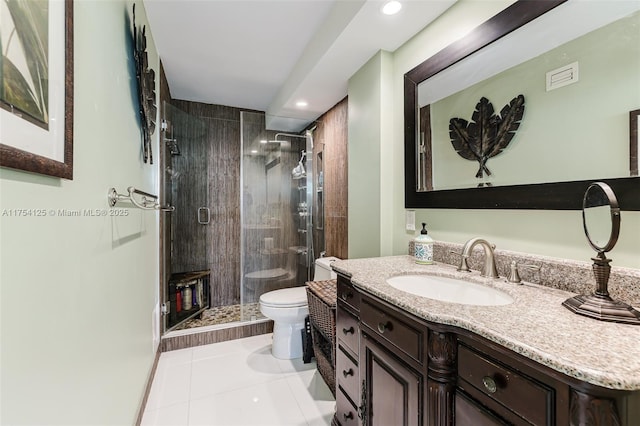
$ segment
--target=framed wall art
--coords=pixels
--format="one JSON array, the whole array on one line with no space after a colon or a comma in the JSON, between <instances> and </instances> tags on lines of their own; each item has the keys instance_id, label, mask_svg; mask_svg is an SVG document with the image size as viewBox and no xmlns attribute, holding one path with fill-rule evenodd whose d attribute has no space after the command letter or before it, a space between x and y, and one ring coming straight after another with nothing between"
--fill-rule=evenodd
<instances>
[{"instance_id":1,"label":"framed wall art","mask_svg":"<svg viewBox=\"0 0 640 426\"><path fill-rule=\"evenodd\" d=\"M69 179L73 179L73 0L8 0L0 3L0 44L2 52L2 60L0 68L0 166L51 176Z\"/></svg>"}]
</instances>

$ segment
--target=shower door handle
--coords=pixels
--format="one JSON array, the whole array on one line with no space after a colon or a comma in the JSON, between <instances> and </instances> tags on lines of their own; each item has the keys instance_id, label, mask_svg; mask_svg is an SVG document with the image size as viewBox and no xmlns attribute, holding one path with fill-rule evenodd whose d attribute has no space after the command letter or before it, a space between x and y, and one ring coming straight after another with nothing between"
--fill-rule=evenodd
<instances>
[{"instance_id":1,"label":"shower door handle","mask_svg":"<svg viewBox=\"0 0 640 426\"><path fill-rule=\"evenodd\" d=\"M197 219L199 224L205 225L210 223L210 209L206 207L199 207L197 211ZM203 210L206 214L206 219L202 220L203 215L202 214Z\"/></svg>"}]
</instances>

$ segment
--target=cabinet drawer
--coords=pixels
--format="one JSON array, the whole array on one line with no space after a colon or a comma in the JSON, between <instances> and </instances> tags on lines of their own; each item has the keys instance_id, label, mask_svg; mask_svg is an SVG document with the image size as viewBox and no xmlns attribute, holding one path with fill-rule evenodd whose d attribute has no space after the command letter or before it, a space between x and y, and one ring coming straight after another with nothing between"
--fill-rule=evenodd
<instances>
[{"instance_id":1,"label":"cabinet drawer","mask_svg":"<svg viewBox=\"0 0 640 426\"><path fill-rule=\"evenodd\" d=\"M371 328L376 336L381 340L389 342L415 360L421 363L423 362L424 346L426 329L421 327L417 324L413 325L397 316L383 310L385 308L376 304L368 299L363 298L361 306L361 322Z\"/></svg>"},{"instance_id":2,"label":"cabinet drawer","mask_svg":"<svg viewBox=\"0 0 640 426\"><path fill-rule=\"evenodd\" d=\"M459 379L465 381L488 397L532 424L539 425L549 424L552 414L553 390L541 383L522 375L511 369L507 368L491 359L460 344L458 351L458 369ZM464 388L464 382L458 384Z\"/></svg>"},{"instance_id":3,"label":"cabinet drawer","mask_svg":"<svg viewBox=\"0 0 640 426\"><path fill-rule=\"evenodd\" d=\"M353 426L358 425L358 413L356 408L351 402L344 394L341 390L338 390L336 400L336 417L341 426Z\"/></svg>"},{"instance_id":4,"label":"cabinet drawer","mask_svg":"<svg viewBox=\"0 0 640 426\"><path fill-rule=\"evenodd\" d=\"M345 278L338 276L337 283L337 299L343 303L347 304L350 308L357 312L359 310L360 300L360 293L355 290L350 282Z\"/></svg>"},{"instance_id":5,"label":"cabinet drawer","mask_svg":"<svg viewBox=\"0 0 640 426\"><path fill-rule=\"evenodd\" d=\"M338 384L352 400L357 401L359 400L358 396L359 388L359 373L357 364L339 347L337 352L336 369L336 375Z\"/></svg>"},{"instance_id":6,"label":"cabinet drawer","mask_svg":"<svg viewBox=\"0 0 640 426\"><path fill-rule=\"evenodd\" d=\"M508 424L499 419L490 412L483 408L461 393L456 391L455 400L455 419L456 425L462 426L466 425L483 426L504 426Z\"/></svg>"},{"instance_id":7,"label":"cabinet drawer","mask_svg":"<svg viewBox=\"0 0 640 426\"><path fill-rule=\"evenodd\" d=\"M337 315L337 328L336 333L337 339L355 354L358 354L359 342L359 326L358 319L343 309L338 308Z\"/></svg>"}]
</instances>

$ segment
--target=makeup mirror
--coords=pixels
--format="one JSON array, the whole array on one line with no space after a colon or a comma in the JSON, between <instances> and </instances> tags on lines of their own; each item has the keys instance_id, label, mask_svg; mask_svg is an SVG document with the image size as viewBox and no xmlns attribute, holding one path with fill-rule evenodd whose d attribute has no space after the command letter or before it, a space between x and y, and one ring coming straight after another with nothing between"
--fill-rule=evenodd
<instances>
[{"instance_id":1,"label":"makeup mirror","mask_svg":"<svg viewBox=\"0 0 640 426\"><path fill-rule=\"evenodd\" d=\"M582 214L584 231L591 247L599 253L604 253L610 251L615 245L618 238L620 226L620 210L615 195L609 186L601 182L597 182L590 185L586 190L583 201L583 209Z\"/></svg>"},{"instance_id":2,"label":"makeup mirror","mask_svg":"<svg viewBox=\"0 0 640 426\"><path fill-rule=\"evenodd\" d=\"M583 208L582 212L584 232L591 247L597 252L597 256L593 259L593 270L597 288L593 294L586 296L582 295L569 298L563 302L563 306L575 313L600 320L640 325L640 312L626 304L612 299L608 292L608 285L611 259L606 258L605 253L613 249L618 239L621 221L620 210L616 196L610 186L603 182L595 182L590 185L585 192L583 199Z\"/></svg>"}]
</instances>

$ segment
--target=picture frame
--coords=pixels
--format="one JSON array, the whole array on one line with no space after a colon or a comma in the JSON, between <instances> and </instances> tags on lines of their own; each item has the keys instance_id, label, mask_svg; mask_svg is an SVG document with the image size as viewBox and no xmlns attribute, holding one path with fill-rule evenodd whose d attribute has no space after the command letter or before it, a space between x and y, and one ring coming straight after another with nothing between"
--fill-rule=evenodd
<instances>
[{"instance_id":1,"label":"picture frame","mask_svg":"<svg viewBox=\"0 0 640 426\"><path fill-rule=\"evenodd\" d=\"M0 166L55 177L73 180L73 95L74 91L73 60L73 0L48 0L47 4L48 24L46 34L47 44L47 78L48 92L47 109L48 115L45 123L38 123L31 117L26 117L23 111L6 102L4 98L0 100ZM0 79L0 84L4 85L4 81Z\"/></svg>"},{"instance_id":2,"label":"picture frame","mask_svg":"<svg viewBox=\"0 0 640 426\"><path fill-rule=\"evenodd\" d=\"M640 128L640 122L639 118L640 114L640 109L630 111L629 115L630 117L630 163L630 176L639 176L639 172L640 160L639 156L638 147Z\"/></svg>"}]
</instances>

